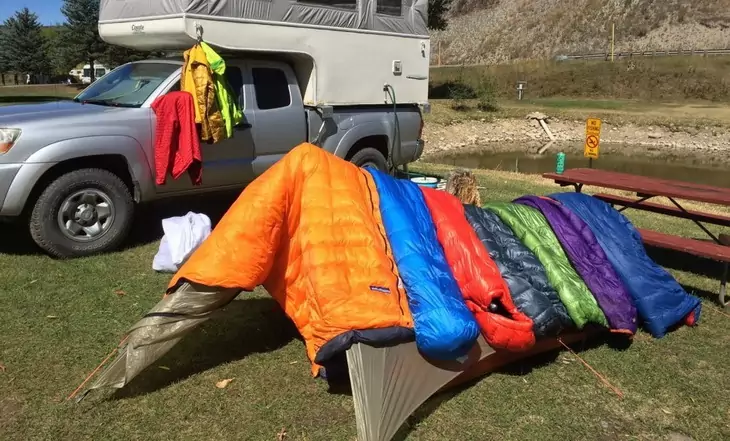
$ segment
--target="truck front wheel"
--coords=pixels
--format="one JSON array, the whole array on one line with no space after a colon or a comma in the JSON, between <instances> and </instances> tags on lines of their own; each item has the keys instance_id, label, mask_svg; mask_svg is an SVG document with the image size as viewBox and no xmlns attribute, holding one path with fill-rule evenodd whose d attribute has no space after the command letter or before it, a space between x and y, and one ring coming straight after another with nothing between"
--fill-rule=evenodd
<instances>
[{"instance_id":1,"label":"truck front wheel","mask_svg":"<svg viewBox=\"0 0 730 441\"><path fill-rule=\"evenodd\" d=\"M113 250L121 244L128 234L132 224L134 205L129 189L119 177L107 170L90 168L69 172L59 177L46 187L34 205L30 218L30 233L35 242L46 252L54 257L63 258L81 257Z\"/></svg>"}]
</instances>

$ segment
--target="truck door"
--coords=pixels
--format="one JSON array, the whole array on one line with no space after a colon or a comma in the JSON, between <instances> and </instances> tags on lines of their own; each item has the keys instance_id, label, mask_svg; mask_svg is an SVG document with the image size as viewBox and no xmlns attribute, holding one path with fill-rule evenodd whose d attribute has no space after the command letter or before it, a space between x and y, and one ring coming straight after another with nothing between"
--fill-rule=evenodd
<instances>
[{"instance_id":1,"label":"truck door","mask_svg":"<svg viewBox=\"0 0 730 441\"><path fill-rule=\"evenodd\" d=\"M296 78L292 70L287 64L275 61L255 60L248 60L248 70L252 81L250 87L252 92L245 94L251 97L254 104L255 121L253 123L254 151L253 172L258 176L293 148L306 141L307 133L306 121L301 94Z\"/></svg>"},{"instance_id":2,"label":"truck door","mask_svg":"<svg viewBox=\"0 0 730 441\"><path fill-rule=\"evenodd\" d=\"M202 169L202 186L193 186L188 176L184 175L174 181L169 174L166 184L156 188L159 193L185 192L198 189L241 187L255 178L253 162L255 151L255 142L252 129L255 123L254 107L250 97L245 96L246 84L251 84L250 74L244 61L231 60L227 62L226 77L234 95L243 111L244 117L242 122L234 128L233 136L214 144L208 144L201 141ZM179 82L169 90L179 90Z\"/></svg>"}]
</instances>

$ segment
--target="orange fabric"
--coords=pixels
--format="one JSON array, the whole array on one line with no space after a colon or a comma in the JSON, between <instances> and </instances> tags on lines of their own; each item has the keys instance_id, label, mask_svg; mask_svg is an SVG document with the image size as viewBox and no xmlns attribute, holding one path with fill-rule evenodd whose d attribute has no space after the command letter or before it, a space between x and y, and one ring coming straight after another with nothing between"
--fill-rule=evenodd
<instances>
[{"instance_id":1,"label":"orange fabric","mask_svg":"<svg viewBox=\"0 0 730 441\"><path fill-rule=\"evenodd\" d=\"M313 361L320 347L334 337L348 330L382 328L396 326L412 328L413 324L404 289L398 285L399 278L380 216L378 193L370 173L313 145L304 143L295 148L249 185L241 194L210 235L172 279L169 287L174 288L184 280L210 286L248 290L262 284L293 321L304 339L309 358ZM389 293L373 291L372 286L387 288Z\"/></svg>"},{"instance_id":2,"label":"orange fabric","mask_svg":"<svg viewBox=\"0 0 730 441\"><path fill-rule=\"evenodd\" d=\"M535 343L532 320L524 314L518 311L511 298L507 284L502 277L496 264L466 219L463 206L457 198L448 192L422 187L425 200L436 228L437 237L443 248L450 267L468 307L475 316L485 339L491 347L515 351L523 351L532 347ZM506 316L490 310L492 304L499 305L506 312Z\"/></svg>"}]
</instances>

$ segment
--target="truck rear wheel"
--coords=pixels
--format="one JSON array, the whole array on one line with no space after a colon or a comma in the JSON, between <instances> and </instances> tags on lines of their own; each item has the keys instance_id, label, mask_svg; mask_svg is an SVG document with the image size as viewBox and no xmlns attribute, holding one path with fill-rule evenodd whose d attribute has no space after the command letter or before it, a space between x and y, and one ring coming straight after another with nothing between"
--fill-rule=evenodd
<instances>
[{"instance_id":1,"label":"truck rear wheel","mask_svg":"<svg viewBox=\"0 0 730 441\"><path fill-rule=\"evenodd\" d=\"M66 173L55 180L41 193L34 206L30 218L30 232L33 239L43 250L54 257L63 258L81 257L113 250L123 243L131 228L134 210L134 203L128 188L118 176L106 170L89 168Z\"/></svg>"},{"instance_id":2,"label":"truck rear wheel","mask_svg":"<svg viewBox=\"0 0 730 441\"><path fill-rule=\"evenodd\" d=\"M350 162L362 168L370 166L384 172L388 172L388 165L385 157L381 152L374 148L370 147L365 147L358 151L350 158Z\"/></svg>"}]
</instances>

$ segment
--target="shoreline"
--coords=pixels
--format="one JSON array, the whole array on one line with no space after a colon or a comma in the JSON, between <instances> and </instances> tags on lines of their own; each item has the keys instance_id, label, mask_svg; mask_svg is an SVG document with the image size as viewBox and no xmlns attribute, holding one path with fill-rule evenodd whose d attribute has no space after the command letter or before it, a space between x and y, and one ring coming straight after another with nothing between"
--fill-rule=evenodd
<instances>
[{"instance_id":1,"label":"shoreline","mask_svg":"<svg viewBox=\"0 0 730 441\"><path fill-rule=\"evenodd\" d=\"M601 133L601 154L620 154L626 156L637 156L697 164L730 164L730 131L716 126L681 127L670 124L666 126L646 126L633 123L619 124L603 122ZM502 153L523 151L527 154L534 154L550 140L537 120L501 117L490 120L486 118L460 121L448 125L430 122L425 125L423 136L426 146L421 159L425 161L432 157L459 152L464 154L489 152ZM585 120L549 118L547 124L556 141L545 154L554 154L560 151L570 154L582 154L585 131Z\"/></svg>"}]
</instances>

